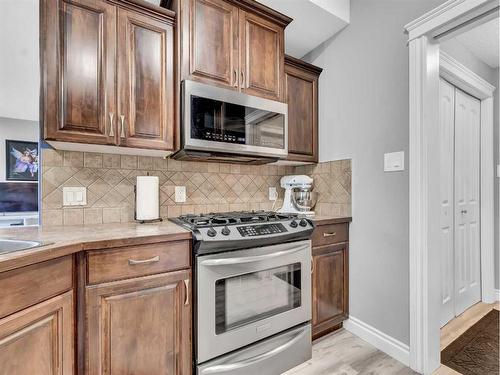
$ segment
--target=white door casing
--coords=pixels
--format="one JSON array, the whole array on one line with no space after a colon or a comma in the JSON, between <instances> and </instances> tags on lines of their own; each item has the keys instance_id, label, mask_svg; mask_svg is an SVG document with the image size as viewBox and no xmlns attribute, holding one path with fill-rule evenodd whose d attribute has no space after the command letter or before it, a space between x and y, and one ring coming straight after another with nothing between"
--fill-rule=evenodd
<instances>
[{"instance_id":1,"label":"white door casing","mask_svg":"<svg viewBox=\"0 0 500 375\"><path fill-rule=\"evenodd\" d=\"M455 300L454 278L455 272L454 267L455 263L454 252L454 154L455 108L455 87L441 78L440 81L440 154L441 172L440 177L441 211L440 215L441 243L441 294L442 298L441 315L441 326L443 326L455 316L455 308L454 304Z\"/></svg>"},{"instance_id":2,"label":"white door casing","mask_svg":"<svg viewBox=\"0 0 500 375\"><path fill-rule=\"evenodd\" d=\"M455 288L456 292L455 315L461 314L468 308L481 300L480 249L480 120L480 101L457 88L455 98L455 229Z\"/></svg>"}]
</instances>

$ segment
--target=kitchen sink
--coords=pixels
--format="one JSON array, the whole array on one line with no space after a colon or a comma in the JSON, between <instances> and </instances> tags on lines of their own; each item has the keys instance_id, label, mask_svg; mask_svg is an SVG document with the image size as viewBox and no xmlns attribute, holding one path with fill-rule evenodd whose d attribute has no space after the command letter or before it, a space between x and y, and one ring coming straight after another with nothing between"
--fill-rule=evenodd
<instances>
[{"instance_id":1,"label":"kitchen sink","mask_svg":"<svg viewBox=\"0 0 500 375\"><path fill-rule=\"evenodd\" d=\"M13 252L25 250L34 248L45 245L41 241L20 240L0 239L0 254L10 253Z\"/></svg>"}]
</instances>

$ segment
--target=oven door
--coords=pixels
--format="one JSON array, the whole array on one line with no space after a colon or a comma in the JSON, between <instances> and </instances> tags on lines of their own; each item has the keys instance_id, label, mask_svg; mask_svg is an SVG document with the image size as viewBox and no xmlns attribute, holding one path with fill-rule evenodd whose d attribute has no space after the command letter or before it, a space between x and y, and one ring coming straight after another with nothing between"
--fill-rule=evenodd
<instances>
[{"instance_id":1,"label":"oven door","mask_svg":"<svg viewBox=\"0 0 500 375\"><path fill-rule=\"evenodd\" d=\"M311 242L308 240L197 257L197 360L198 364L311 320Z\"/></svg>"}]
</instances>

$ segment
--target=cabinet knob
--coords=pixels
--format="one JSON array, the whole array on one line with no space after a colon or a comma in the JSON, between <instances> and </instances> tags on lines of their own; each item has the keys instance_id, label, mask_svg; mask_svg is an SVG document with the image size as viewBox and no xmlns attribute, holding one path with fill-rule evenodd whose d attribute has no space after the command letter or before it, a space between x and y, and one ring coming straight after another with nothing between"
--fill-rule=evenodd
<instances>
[{"instance_id":1,"label":"cabinet knob","mask_svg":"<svg viewBox=\"0 0 500 375\"><path fill-rule=\"evenodd\" d=\"M125 138L125 130L124 125L125 117L124 115L120 115L121 127L121 138Z\"/></svg>"},{"instance_id":2,"label":"cabinet knob","mask_svg":"<svg viewBox=\"0 0 500 375\"><path fill-rule=\"evenodd\" d=\"M109 137L114 137L114 113L109 113L109 120L110 124Z\"/></svg>"}]
</instances>

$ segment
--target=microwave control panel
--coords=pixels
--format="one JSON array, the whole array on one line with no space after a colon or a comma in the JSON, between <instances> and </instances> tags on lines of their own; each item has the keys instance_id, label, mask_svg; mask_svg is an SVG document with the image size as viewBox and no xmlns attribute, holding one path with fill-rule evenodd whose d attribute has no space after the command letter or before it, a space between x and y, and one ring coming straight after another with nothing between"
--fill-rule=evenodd
<instances>
[{"instance_id":1,"label":"microwave control panel","mask_svg":"<svg viewBox=\"0 0 500 375\"><path fill-rule=\"evenodd\" d=\"M274 223L272 224L253 225L243 226L238 226L237 228L242 237L247 237L260 236L265 235L282 233L287 232L287 230L282 223Z\"/></svg>"}]
</instances>

